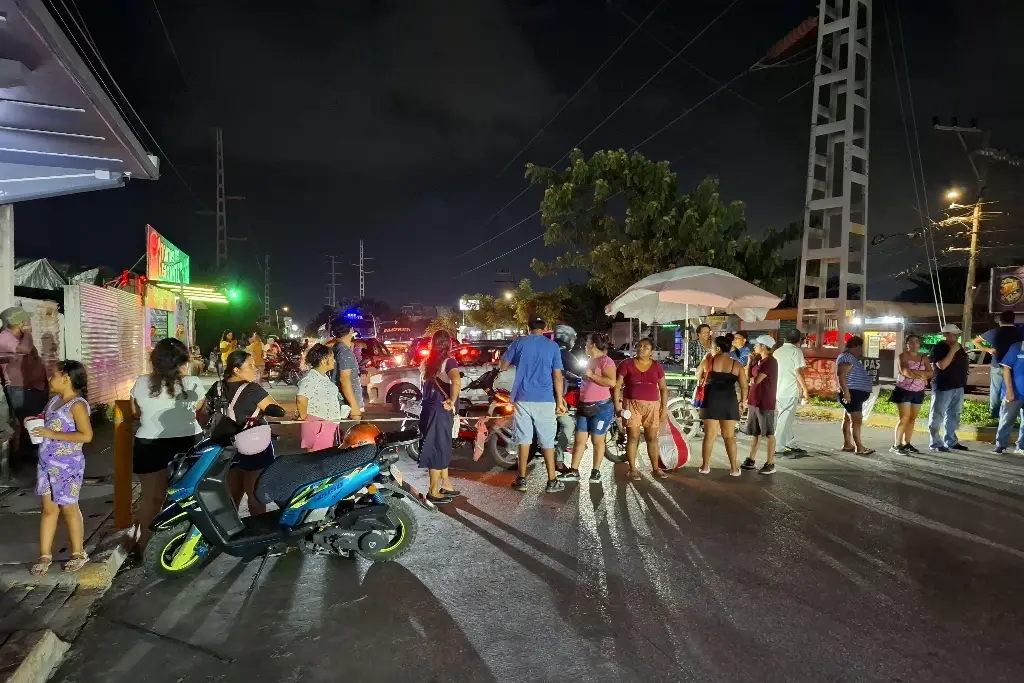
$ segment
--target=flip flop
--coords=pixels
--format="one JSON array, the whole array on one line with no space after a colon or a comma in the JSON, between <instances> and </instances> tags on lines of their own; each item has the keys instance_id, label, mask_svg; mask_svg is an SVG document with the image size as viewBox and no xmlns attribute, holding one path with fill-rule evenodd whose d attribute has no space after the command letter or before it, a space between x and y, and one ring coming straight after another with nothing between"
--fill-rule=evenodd
<instances>
[{"instance_id":1,"label":"flip flop","mask_svg":"<svg viewBox=\"0 0 1024 683\"><path fill-rule=\"evenodd\" d=\"M855 454L860 455L870 455L876 452L875 451L874 449L866 449L862 451L856 451Z\"/></svg>"},{"instance_id":2,"label":"flip flop","mask_svg":"<svg viewBox=\"0 0 1024 683\"><path fill-rule=\"evenodd\" d=\"M848 452L855 453L856 449L852 447L842 447L840 450L843 452Z\"/></svg>"}]
</instances>

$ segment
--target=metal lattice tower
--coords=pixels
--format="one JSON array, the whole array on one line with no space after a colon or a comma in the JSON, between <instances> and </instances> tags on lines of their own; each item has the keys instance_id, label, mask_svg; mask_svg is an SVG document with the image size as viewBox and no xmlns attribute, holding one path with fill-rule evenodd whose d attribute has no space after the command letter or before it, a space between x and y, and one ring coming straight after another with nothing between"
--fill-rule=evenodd
<instances>
[{"instance_id":1,"label":"metal lattice tower","mask_svg":"<svg viewBox=\"0 0 1024 683\"><path fill-rule=\"evenodd\" d=\"M216 216L216 266L219 271L226 267L227 261L227 244L228 240L226 220L226 196L224 166L223 141L222 128L216 127L216 175L217 183L215 212Z\"/></svg>"},{"instance_id":2,"label":"metal lattice tower","mask_svg":"<svg viewBox=\"0 0 1024 683\"><path fill-rule=\"evenodd\" d=\"M816 335L815 346L822 346L825 330L836 325L841 346L847 329L856 334L863 320L866 295L870 91L872 28L872 0L820 0L816 64L814 77L808 174L799 285L799 309L798 326L807 333Z\"/></svg>"},{"instance_id":3,"label":"metal lattice tower","mask_svg":"<svg viewBox=\"0 0 1024 683\"><path fill-rule=\"evenodd\" d=\"M265 324L269 325L271 316L271 305L270 300L271 284L270 277L269 254L265 255L264 276L264 320Z\"/></svg>"},{"instance_id":4,"label":"metal lattice tower","mask_svg":"<svg viewBox=\"0 0 1024 683\"><path fill-rule=\"evenodd\" d=\"M329 278L329 282L327 286L327 305L333 309L338 306L336 290L336 276L339 274L336 268L338 256L328 254L327 258L330 265Z\"/></svg>"},{"instance_id":5,"label":"metal lattice tower","mask_svg":"<svg viewBox=\"0 0 1024 683\"><path fill-rule=\"evenodd\" d=\"M359 245L359 263L353 265L358 265L359 271L359 299L362 300L365 296L365 275L374 272L365 270L365 260L372 260L373 257L364 257L364 251L363 240L360 240Z\"/></svg>"}]
</instances>

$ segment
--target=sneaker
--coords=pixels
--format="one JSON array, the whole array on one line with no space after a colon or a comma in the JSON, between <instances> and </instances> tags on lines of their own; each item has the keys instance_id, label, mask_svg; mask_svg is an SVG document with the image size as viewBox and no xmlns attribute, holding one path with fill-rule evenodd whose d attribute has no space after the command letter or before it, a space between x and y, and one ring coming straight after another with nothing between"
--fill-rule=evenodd
<instances>
[{"instance_id":1,"label":"sneaker","mask_svg":"<svg viewBox=\"0 0 1024 683\"><path fill-rule=\"evenodd\" d=\"M525 492L527 489L527 481L525 477L517 477L513 483L512 488L518 491Z\"/></svg>"},{"instance_id":2,"label":"sneaker","mask_svg":"<svg viewBox=\"0 0 1024 683\"><path fill-rule=\"evenodd\" d=\"M900 454L903 454L907 451L903 445L894 445L889 448L889 452Z\"/></svg>"},{"instance_id":3,"label":"sneaker","mask_svg":"<svg viewBox=\"0 0 1024 683\"><path fill-rule=\"evenodd\" d=\"M752 458L747 458L741 465L741 469L746 470L751 470L756 469L756 465L755 460L751 459Z\"/></svg>"},{"instance_id":4,"label":"sneaker","mask_svg":"<svg viewBox=\"0 0 1024 683\"><path fill-rule=\"evenodd\" d=\"M935 452L950 452L949 448L943 445L938 446L930 446L928 450Z\"/></svg>"},{"instance_id":5,"label":"sneaker","mask_svg":"<svg viewBox=\"0 0 1024 683\"><path fill-rule=\"evenodd\" d=\"M759 474L765 475L769 475L774 474L776 470L774 463L767 463L759 470Z\"/></svg>"},{"instance_id":6,"label":"sneaker","mask_svg":"<svg viewBox=\"0 0 1024 683\"><path fill-rule=\"evenodd\" d=\"M581 479L579 471L574 469L569 469L563 473L559 474L557 478L563 482L577 482Z\"/></svg>"},{"instance_id":7,"label":"sneaker","mask_svg":"<svg viewBox=\"0 0 1024 683\"><path fill-rule=\"evenodd\" d=\"M992 453L997 454L1002 454L1005 452L1006 448L1002 446L997 445L992 451Z\"/></svg>"},{"instance_id":8,"label":"sneaker","mask_svg":"<svg viewBox=\"0 0 1024 683\"><path fill-rule=\"evenodd\" d=\"M970 451L969 447L958 442L948 448L960 451Z\"/></svg>"},{"instance_id":9,"label":"sneaker","mask_svg":"<svg viewBox=\"0 0 1024 683\"><path fill-rule=\"evenodd\" d=\"M564 491L565 487L563 482L556 478L548 481L545 490L546 493L554 493Z\"/></svg>"},{"instance_id":10,"label":"sneaker","mask_svg":"<svg viewBox=\"0 0 1024 683\"><path fill-rule=\"evenodd\" d=\"M1024 448L1017 447L1013 452L1014 455L1024 455Z\"/></svg>"},{"instance_id":11,"label":"sneaker","mask_svg":"<svg viewBox=\"0 0 1024 683\"><path fill-rule=\"evenodd\" d=\"M904 452L913 453L921 453L918 449L911 444L903 444Z\"/></svg>"},{"instance_id":12,"label":"sneaker","mask_svg":"<svg viewBox=\"0 0 1024 683\"><path fill-rule=\"evenodd\" d=\"M601 482L601 475L600 471L596 469L592 469L590 474L589 481L592 484Z\"/></svg>"},{"instance_id":13,"label":"sneaker","mask_svg":"<svg viewBox=\"0 0 1024 683\"><path fill-rule=\"evenodd\" d=\"M783 452L787 455L794 455L803 454L807 452L805 449L798 447L786 447Z\"/></svg>"}]
</instances>

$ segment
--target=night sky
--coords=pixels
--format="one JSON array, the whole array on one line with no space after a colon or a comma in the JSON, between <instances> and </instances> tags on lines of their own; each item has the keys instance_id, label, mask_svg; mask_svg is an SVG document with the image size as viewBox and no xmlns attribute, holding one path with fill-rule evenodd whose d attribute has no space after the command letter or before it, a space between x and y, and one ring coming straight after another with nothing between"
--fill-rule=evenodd
<instances>
[{"instance_id":1,"label":"night sky","mask_svg":"<svg viewBox=\"0 0 1024 683\"><path fill-rule=\"evenodd\" d=\"M308 319L324 301L325 253L353 264L362 237L375 272L367 277L367 294L398 306L412 301L452 305L460 293L492 290L496 267L533 280L536 288L555 286L566 278L540 279L527 267L531 258L552 255L537 242L469 275L461 275L541 232L538 218L462 258L455 257L536 210L541 190L530 190L485 227L486 220L526 186L521 173L526 160L549 165L570 149L727 5L727 0L666 1L606 67L519 159L498 173L657 4L654 0L555 2L548 0L412 0L304 2L157 0L181 64L179 71L151 0L79 2L79 9L104 59L164 155L133 119L145 147L163 158L161 180L134 182L124 189L32 202L17 207L16 253L127 268L144 252L144 224L150 223L201 263L213 260L215 219L194 212L214 205L214 124L225 129L227 192L247 199L229 203L229 232L248 241L229 244L230 261L263 287L255 261L271 253L274 305L291 304L300 320ZM1018 82L1024 66L1019 33L1024 17L1021 3L932 0L900 3L931 207L936 210L940 189L951 182L970 185L973 176L957 140L931 131L931 116L977 118L993 132L993 145L1024 157L1023 100ZM811 87L778 100L811 79L814 59L793 65L749 74L640 149L652 159L671 159L685 189L709 174L720 177L725 198L746 200L752 232L803 219ZM726 15L583 145L584 151L633 146L717 88L693 66L722 82L741 72L817 8L811 0L739 0ZM882 16L885 5L900 58L895 1L875 0L869 235L902 233L919 228L892 62ZM1024 169L994 166L989 194L1007 214L991 222L984 246L1000 246L999 262L1016 262L1023 254L1014 210ZM884 298L899 290L894 274L923 261L922 247L896 237L869 252L869 298ZM356 294L356 268L345 265L339 295ZM939 258L941 262L963 261L960 253ZM53 13L68 15L60 0Z\"/></svg>"}]
</instances>

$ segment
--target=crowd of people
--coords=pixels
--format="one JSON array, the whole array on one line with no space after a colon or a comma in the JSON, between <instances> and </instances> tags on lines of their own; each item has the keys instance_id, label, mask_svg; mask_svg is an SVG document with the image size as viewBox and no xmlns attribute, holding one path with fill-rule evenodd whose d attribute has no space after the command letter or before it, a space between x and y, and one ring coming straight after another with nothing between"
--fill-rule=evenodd
<instances>
[{"instance_id":1,"label":"crowd of people","mask_svg":"<svg viewBox=\"0 0 1024 683\"><path fill-rule=\"evenodd\" d=\"M588 441L593 449L589 483L599 483L609 429L616 420L626 435L627 477L640 479L637 456L641 440L645 441L653 478L667 476L661 466L658 436L667 421L669 393L664 370L654 358L650 339L639 340L635 356L616 364L609 356L608 336L590 333L585 340L586 361L581 373L569 350L575 347L576 333L566 326L555 327L554 341L545 336L546 321L535 316L528 322L529 334L516 338L500 359L500 370L515 368L513 430L519 458L513 489L525 492L528 460L534 447L540 447L547 472L546 492L563 491L566 482L578 482ZM149 372L137 379L130 393L137 422L132 467L143 489L137 513L138 551L148 542L149 526L166 498L169 464L176 454L189 450L206 431L214 437L235 433L243 426L286 414L261 384L267 356L274 352L256 331L246 336L243 349L230 331L224 331L216 352L219 379L207 391L193 371L196 353L176 337L161 339L151 346ZM698 473L709 474L715 439L723 439L732 477L755 468L763 445L765 457L760 474L774 474L776 454L800 454L792 433L797 407L809 398L800 332L783 329L781 347L769 334L750 339L742 332L716 336L702 323L687 350L696 372L704 432ZM59 362L49 376L32 340L30 316L21 308L1 312L0 350L7 399L0 408L14 413L14 435L15 450L38 446L37 493L42 499L40 556L30 571L40 576L50 569L55 528L62 517L68 529L72 554L64 570L77 571L88 562L78 501L86 467L82 447L92 439L85 366L73 359ZM932 451L966 450L957 437L969 364L956 324L942 326L943 339L924 354L918 334L908 334L896 362L897 380L890 399L900 414L891 451L917 454L911 438L928 389L932 390L928 429ZM296 397L296 416L301 422L301 448L310 453L338 445L340 422L361 420L364 406L352 325L340 321L328 341L307 347ZM454 339L443 329L432 336L429 355L421 365L420 467L429 471L429 501L443 505L461 495L451 482L452 435L462 383L457 363L450 357ZM1005 452L1016 420L1024 415L1024 338L1011 313L1001 315L998 326L972 340L991 351L990 411L999 421L994 452ZM844 409L842 451L865 455L872 453L862 442L863 413L872 393L872 380L863 363L864 339L852 336L836 360L837 399ZM275 459L273 442L261 454L238 456L229 474L229 488L237 506L246 498L250 515L267 509L254 495L258 475ZM743 431L752 438L746 458L740 463L736 439L743 408L747 408ZM579 396L574 419L569 419L566 391L578 382ZM567 464L555 453L559 438L572 451ZM1015 448L1024 455L1024 421Z\"/></svg>"}]
</instances>

